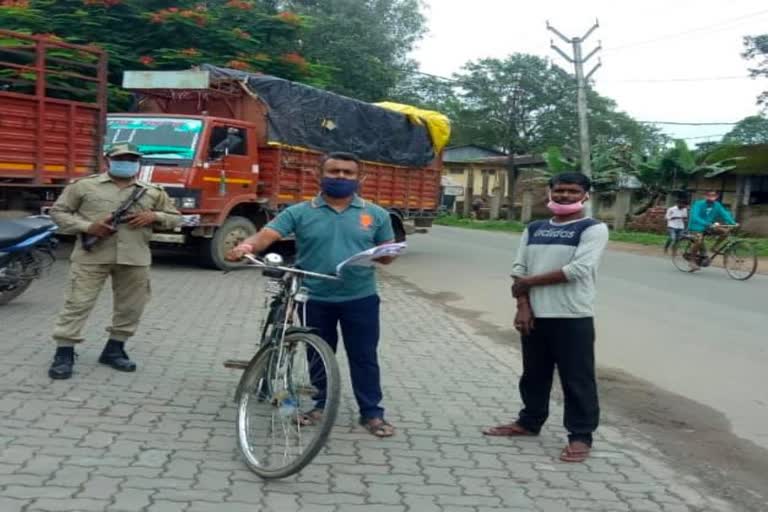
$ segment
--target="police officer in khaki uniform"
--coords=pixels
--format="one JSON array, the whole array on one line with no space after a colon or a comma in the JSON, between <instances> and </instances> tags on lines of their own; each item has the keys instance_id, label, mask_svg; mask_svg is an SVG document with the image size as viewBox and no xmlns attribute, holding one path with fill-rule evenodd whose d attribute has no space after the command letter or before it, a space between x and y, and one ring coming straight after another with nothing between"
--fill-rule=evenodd
<instances>
[{"instance_id":1,"label":"police officer in khaki uniform","mask_svg":"<svg viewBox=\"0 0 768 512\"><path fill-rule=\"evenodd\" d=\"M117 143L107 153L108 171L81 179L67 186L49 213L64 234L77 234L77 242L71 257L70 277L65 304L59 315L53 335L58 346L48 375L54 379L67 379L71 377L74 363L74 346L83 341L81 333L107 278L111 277L113 293L113 316L108 341L98 361L120 371L133 372L137 367L124 350L124 342L135 333L144 308L150 297L150 270L151 258L149 244L153 228L172 229L180 224L181 217L166 192L160 187L136 180L142 154L134 144ZM112 213L128 200L137 186L147 189L129 210L124 222L113 228L110 223ZM82 240L83 234L99 237L98 242L88 251L83 248Z\"/></svg>"}]
</instances>

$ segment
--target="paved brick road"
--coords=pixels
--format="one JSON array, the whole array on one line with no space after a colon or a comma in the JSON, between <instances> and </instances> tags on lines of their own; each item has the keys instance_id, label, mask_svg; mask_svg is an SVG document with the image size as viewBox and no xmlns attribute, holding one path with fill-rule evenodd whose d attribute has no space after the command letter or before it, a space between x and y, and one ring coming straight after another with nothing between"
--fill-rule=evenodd
<instances>
[{"instance_id":1,"label":"paved brick road","mask_svg":"<svg viewBox=\"0 0 768 512\"><path fill-rule=\"evenodd\" d=\"M48 339L53 319L62 299L66 264L60 261L49 276L38 282L17 301L0 309L0 512L33 511L219 512L254 511L370 512L573 511L583 510L668 512L728 510L728 506L696 491L696 484L675 474L649 446L607 426L600 430L593 459L582 465L564 465L555 459L564 440L558 404L550 425L538 439L485 439L479 433L480 426L513 418L519 406L515 384L519 363L511 349L476 335L464 324L402 286L386 282L383 287L385 326L382 349L388 417L400 430L395 438L378 441L357 427L344 364L344 402L329 445L299 477L265 484L244 468L235 449L232 396L238 373L221 367L224 358L251 356L261 305L259 277L254 273L219 274L190 267L161 264L154 269L154 300L130 352L141 365L136 374L121 374L96 364L111 300L106 292L96 310L72 380L52 383L45 374L53 348Z\"/></svg>"}]
</instances>

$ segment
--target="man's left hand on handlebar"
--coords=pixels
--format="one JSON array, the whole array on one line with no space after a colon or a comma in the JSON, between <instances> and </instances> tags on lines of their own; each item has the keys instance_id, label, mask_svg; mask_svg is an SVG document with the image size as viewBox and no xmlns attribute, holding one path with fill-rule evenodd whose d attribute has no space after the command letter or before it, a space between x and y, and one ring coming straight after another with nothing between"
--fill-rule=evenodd
<instances>
[{"instance_id":1,"label":"man's left hand on handlebar","mask_svg":"<svg viewBox=\"0 0 768 512\"><path fill-rule=\"evenodd\" d=\"M253 246L249 244L242 243L230 250L226 253L225 258L227 261L236 262L241 261L246 254L253 254L254 250Z\"/></svg>"}]
</instances>

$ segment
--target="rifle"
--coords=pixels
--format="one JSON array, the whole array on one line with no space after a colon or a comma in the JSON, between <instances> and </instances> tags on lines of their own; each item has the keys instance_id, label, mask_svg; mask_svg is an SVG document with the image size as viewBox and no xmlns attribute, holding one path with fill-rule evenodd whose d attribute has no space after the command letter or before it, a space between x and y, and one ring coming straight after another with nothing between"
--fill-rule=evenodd
<instances>
[{"instance_id":1,"label":"rifle","mask_svg":"<svg viewBox=\"0 0 768 512\"><path fill-rule=\"evenodd\" d=\"M142 196L146 193L147 189L136 185L131 194L112 214L109 226L114 230L116 230L119 224L123 222L128 213L130 208L140 200ZM96 236L85 233L82 236L82 246L85 251L91 251L94 246L101 240L101 237Z\"/></svg>"}]
</instances>

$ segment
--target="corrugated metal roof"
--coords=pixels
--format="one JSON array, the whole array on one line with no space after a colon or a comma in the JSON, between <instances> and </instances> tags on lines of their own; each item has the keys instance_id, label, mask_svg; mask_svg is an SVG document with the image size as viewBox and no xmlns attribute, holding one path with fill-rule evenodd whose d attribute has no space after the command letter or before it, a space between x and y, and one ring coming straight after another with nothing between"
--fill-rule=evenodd
<instances>
[{"instance_id":1,"label":"corrugated metal roof","mask_svg":"<svg viewBox=\"0 0 768 512\"><path fill-rule=\"evenodd\" d=\"M504 152L498 151L493 149L475 145L466 145L462 146L450 147L444 150L443 157L443 161L449 163L462 163L475 161L491 157L505 156Z\"/></svg>"}]
</instances>

